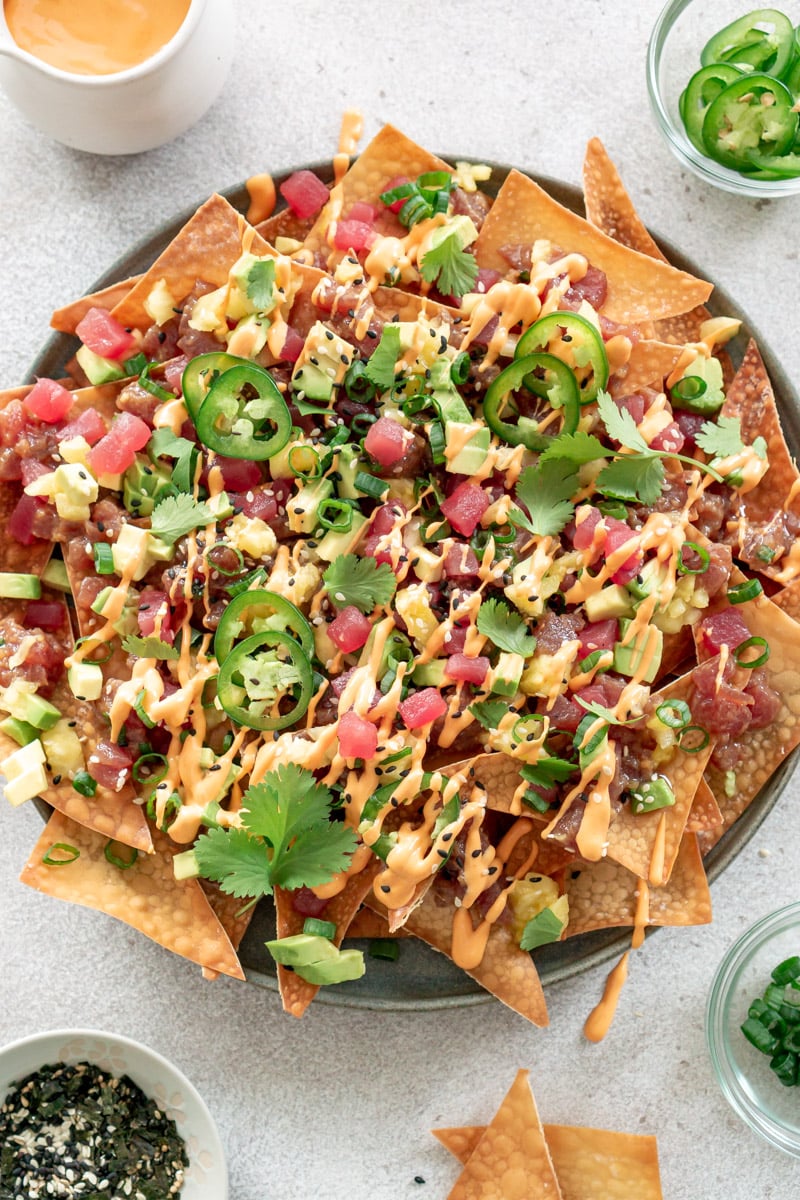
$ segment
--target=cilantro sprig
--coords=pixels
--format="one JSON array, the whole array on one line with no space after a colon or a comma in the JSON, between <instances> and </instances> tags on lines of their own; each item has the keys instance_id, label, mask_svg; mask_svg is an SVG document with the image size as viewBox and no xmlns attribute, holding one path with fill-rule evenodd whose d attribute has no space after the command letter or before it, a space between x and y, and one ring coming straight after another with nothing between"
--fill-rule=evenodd
<instances>
[{"instance_id":1,"label":"cilantro sprig","mask_svg":"<svg viewBox=\"0 0 800 1200\"><path fill-rule=\"evenodd\" d=\"M509 521L533 534L541 536L553 536L561 532L571 519L574 511L573 497L579 489L578 474L572 462L560 457L547 458L543 455L538 465L526 468L521 474L516 487L516 498L527 510L527 514L518 508L512 508L509 512Z\"/></svg>"},{"instance_id":2,"label":"cilantro sprig","mask_svg":"<svg viewBox=\"0 0 800 1200\"><path fill-rule=\"evenodd\" d=\"M534 653L536 646L536 638L530 632L524 619L504 601L492 598L484 601L481 605L478 613L477 624L478 631L490 639L498 649L528 657Z\"/></svg>"},{"instance_id":3,"label":"cilantro sprig","mask_svg":"<svg viewBox=\"0 0 800 1200\"><path fill-rule=\"evenodd\" d=\"M431 245L420 261L420 273L425 281L434 284L443 295L459 297L472 290L478 277L478 264L473 254L469 253L466 248L477 238L477 231L469 217L459 216L435 231L431 240Z\"/></svg>"},{"instance_id":4,"label":"cilantro sprig","mask_svg":"<svg viewBox=\"0 0 800 1200\"><path fill-rule=\"evenodd\" d=\"M401 353L400 337L401 331L398 324L389 323L384 326L379 344L368 359L364 372L367 379L380 391L386 391L394 387L396 365Z\"/></svg>"},{"instance_id":5,"label":"cilantro sprig","mask_svg":"<svg viewBox=\"0 0 800 1200\"><path fill-rule=\"evenodd\" d=\"M564 928L565 922L559 919L549 906L543 909L526 923L520 942L520 949L528 951L532 950L542 945L549 944L560 940Z\"/></svg>"},{"instance_id":6,"label":"cilantro sprig","mask_svg":"<svg viewBox=\"0 0 800 1200\"><path fill-rule=\"evenodd\" d=\"M269 258L257 260L250 268L246 277L246 291L248 297L259 311L263 312L272 308L274 304L274 289L276 276L275 261Z\"/></svg>"},{"instance_id":7,"label":"cilantro sprig","mask_svg":"<svg viewBox=\"0 0 800 1200\"><path fill-rule=\"evenodd\" d=\"M122 649L127 653L140 658L151 658L163 661L173 661L180 659L180 652L177 647L169 644L155 636L142 637L134 635L127 635L122 640Z\"/></svg>"},{"instance_id":8,"label":"cilantro sprig","mask_svg":"<svg viewBox=\"0 0 800 1200\"><path fill-rule=\"evenodd\" d=\"M384 606L390 604L396 589L396 579L388 563L378 564L374 558L360 558L353 553L337 557L324 572L323 581L331 600L340 609L353 605L363 613L370 613L377 606Z\"/></svg>"},{"instance_id":9,"label":"cilantro sprig","mask_svg":"<svg viewBox=\"0 0 800 1200\"><path fill-rule=\"evenodd\" d=\"M195 529L213 523L216 517L207 503L197 501L193 496L187 493L182 493L174 497L168 496L155 507L151 516L151 532L165 543L172 544L180 538Z\"/></svg>"},{"instance_id":10,"label":"cilantro sprig","mask_svg":"<svg viewBox=\"0 0 800 1200\"><path fill-rule=\"evenodd\" d=\"M356 845L356 833L344 824L330 820L333 797L329 789L317 782L310 771L290 763L268 773L261 782L248 788L243 797L241 813L241 828L213 828L199 837L194 849L201 876L219 883L223 891L239 899L250 898L253 902L272 893L275 886L290 889L322 885L346 868Z\"/></svg>"}]
</instances>

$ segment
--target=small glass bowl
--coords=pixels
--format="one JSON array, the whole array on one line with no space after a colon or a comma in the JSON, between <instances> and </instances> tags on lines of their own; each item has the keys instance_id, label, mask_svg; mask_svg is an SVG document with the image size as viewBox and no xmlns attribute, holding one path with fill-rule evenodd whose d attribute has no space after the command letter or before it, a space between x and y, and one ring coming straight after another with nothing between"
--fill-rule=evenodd
<instances>
[{"instance_id":1,"label":"small glass bowl","mask_svg":"<svg viewBox=\"0 0 800 1200\"><path fill-rule=\"evenodd\" d=\"M713 1066L723 1094L737 1113L753 1129L773 1145L800 1158L800 1087L785 1087L772 1071L768 1058L748 1042L739 1028L747 1017L750 1004L762 994L771 980L771 970L784 960L800 952L800 902L795 902L762 918L735 942L721 962L712 985L706 1012L706 1038Z\"/></svg>"},{"instance_id":2,"label":"small glass bowl","mask_svg":"<svg viewBox=\"0 0 800 1200\"><path fill-rule=\"evenodd\" d=\"M678 109L679 97L692 76L700 67L700 53L710 37L734 20L747 14L756 7L752 0L670 0L657 19L649 42L647 56L647 85L656 122L668 146L682 164L703 180L730 193L751 197L774 198L800 193L800 179L768 180L749 178L719 164L699 152L688 139Z\"/></svg>"}]
</instances>

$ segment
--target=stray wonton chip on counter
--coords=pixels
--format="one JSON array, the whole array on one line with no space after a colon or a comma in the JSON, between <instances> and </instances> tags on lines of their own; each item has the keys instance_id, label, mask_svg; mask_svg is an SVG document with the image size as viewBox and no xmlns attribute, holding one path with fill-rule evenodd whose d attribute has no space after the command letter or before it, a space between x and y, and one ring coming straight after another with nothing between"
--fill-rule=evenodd
<instances>
[{"instance_id":1,"label":"stray wonton chip on counter","mask_svg":"<svg viewBox=\"0 0 800 1200\"><path fill-rule=\"evenodd\" d=\"M601 143L589 143L584 219L516 170L497 180L485 164L447 164L387 125L348 168L339 154L333 185L302 169L279 185L284 208L272 213L270 180L253 181L255 228L219 194L205 202L144 272L57 309L53 327L76 336L66 380L44 380L0 394L0 751L11 805L42 796L54 811L22 875L33 888L112 914L215 975L244 975L236 953L257 901L273 896L278 930L264 952L275 960L285 1009L300 1017L318 990L360 978L367 964L348 936L362 930L388 947L394 934L420 938L537 1026L548 1023L536 949L592 930L629 927L636 947L649 926L708 923L712 912L703 858L800 740L800 484L761 355L751 342L736 369L725 347L740 323L706 309L712 285L670 264L645 229ZM554 1196L576 1190L561 1156L592 1158L594 1142L565 1131L549 1140L526 1118L523 1139ZM487 1131L465 1167L479 1181L495 1142ZM608 998L593 1015L590 1036L602 1036L614 1006ZM627 955L607 989L617 995ZM485 1195L467 1181L456 1195Z\"/></svg>"},{"instance_id":2,"label":"stray wonton chip on counter","mask_svg":"<svg viewBox=\"0 0 800 1200\"><path fill-rule=\"evenodd\" d=\"M521 1069L489 1126L465 1126L434 1129L432 1134L461 1162L463 1169L447 1200L529 1200L533 1197L549 1197L553 1200L662 1200L656 1139L653 1135L631 1134L599 1129L541 1123L526 1071Z\"/></svg>"}]
</instances>

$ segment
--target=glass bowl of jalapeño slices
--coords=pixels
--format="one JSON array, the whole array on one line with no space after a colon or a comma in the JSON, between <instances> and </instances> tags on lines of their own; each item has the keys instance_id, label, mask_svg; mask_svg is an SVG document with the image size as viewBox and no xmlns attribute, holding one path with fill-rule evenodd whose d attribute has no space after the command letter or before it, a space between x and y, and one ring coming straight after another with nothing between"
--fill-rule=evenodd
<instances>
[{"instance_id":1,"label":"glass bowl of jalape\u00f1o slices","mask_svg":"<svg viewBox=\"0 0 800 1200\"><path fill-rule=\"evenodd\" d=\"M771 198L800 193L800 6L793 0L781 0L783 8L747 9L747 0L670 0L657 20L647 50L647 83L654 115L663 137L680 162L702 179L726 191L746 196Z\"/></svg>"},{"instance_id":2,"label":"glass bowl of jalape\u00f1o slices","mask_svg":"<svg viewBox=\"0 0 800 1200\"><path fill-rule=\"evenodd\" d=\"M712 985L706 1012L706 1037L714 1070L725 1098L750 1127L775 1146L800 1158L800 902L795 902L761 918L734 943L721 962Z\"/></svg>"}]
</instances>

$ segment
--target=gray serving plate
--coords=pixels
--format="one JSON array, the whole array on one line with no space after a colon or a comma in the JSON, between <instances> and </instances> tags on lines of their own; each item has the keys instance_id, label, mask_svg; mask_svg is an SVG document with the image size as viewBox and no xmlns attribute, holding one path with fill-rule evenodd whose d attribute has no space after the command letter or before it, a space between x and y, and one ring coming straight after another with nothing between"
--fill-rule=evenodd
<instances>
[{"instance_id":1,"label":"gray serving plate","mask_svg":"<svg viewBox=\"0 0 800 1200\"><path fill-rule=\"evenodd\" d=\"M317 1003L382 1010L417 1010L481 1004L494 998L449 960L415 938L399 940L399 958L395 963L368 957L368 972L359 980L319 991ZM538 949L533 955L543 984L564 980L613 959L630 946L631 929L626 927L592 932ZM800 411L797 396L781 366L739 306L723 290L715 290L710 306L712 312L740 318L743 330L727 347L738 364L750 336L757 341L778 398L784 430L793 454L800 455ZM750 806L706 858L707 875L712 882L732 861L753 835L776 803L794 767L797 754L792 754L770 779ZM270 899L259 903L239 952L249 982L277 990L276 967L263 942L275 936L275 912ZM126 253L86 290L92 292L147 269L195 211L190 209L163 223ZM58 333L48 340L30 368L29 376L59 377L78 346L77 339ZM583 199L580 190L569 184L527 172L561 204L583 215ZM658 241L671 263L703 279L708 276L666 241ZM243 184L223 193L233 206L245 213L250 199ZM496 191L510 168L494 162L489 191ZM327 183L333 177L330 162L308 165ZM276 187L298 167L275 176ZM369 943L355 941L351 943L367 951ZM37 802L44 816L49 812L47 805ZM454 155L449 160L469 160L469 156Z\"/></svg>"}]
</instances>

